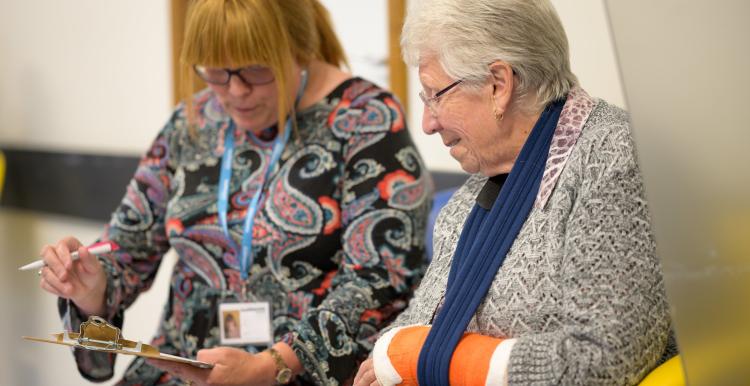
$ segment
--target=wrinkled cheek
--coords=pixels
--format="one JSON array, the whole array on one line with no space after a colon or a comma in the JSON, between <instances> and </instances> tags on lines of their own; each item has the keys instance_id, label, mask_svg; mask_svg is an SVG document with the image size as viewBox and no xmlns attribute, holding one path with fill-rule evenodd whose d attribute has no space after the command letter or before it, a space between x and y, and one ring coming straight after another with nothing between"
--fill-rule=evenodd
<instances>
[{"instance_id":1,"label":"wrinkled cheek","mask_svg":"<svg viewBox=\"0 0 750 386\"><path fill-rule=\"evenodd\" d=\"M466 161L462 162L462 169L466 172L471 174L478 173L480 170L480 165L475 158L468 158Z\"/></svg>"}]
</instances>

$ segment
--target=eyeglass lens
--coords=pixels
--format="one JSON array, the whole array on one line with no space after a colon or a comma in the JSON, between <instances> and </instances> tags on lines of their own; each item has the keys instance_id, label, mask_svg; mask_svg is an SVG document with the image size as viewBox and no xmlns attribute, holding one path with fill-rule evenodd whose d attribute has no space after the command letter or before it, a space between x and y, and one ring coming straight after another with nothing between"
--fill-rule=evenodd
<instances>
[{"instance_id":1,"label":"eyeglass lens","mask_svg":"<svg viewBox=\"0 0 750 386\"><path fill-rule=\"evenodd\" d=\"M214 67L194 66L196 73L204 80L209 83L221 85L228 84L232 75L238 75L245 83L253 85L259 85L269 83L275 79L272 71L269 67L253 65L232 70L230 69Z\"/></svg>"},{"instance_id":2,"label":"eyeglass lens","mask_svg":"<svg viewBox=\"0 0 750 386\"><path fill-rule=\"evenodd\" d=\"M464 80L460 79L455 81L449 85L435 93L435 95L431 97L427 97L426 93L422 90L419 94L420 99L422 100L425 105L429 107L433 114L437 113L436 112L436 105L439 98L443 95L462 82Z\"/></svg>"}]
</instances>

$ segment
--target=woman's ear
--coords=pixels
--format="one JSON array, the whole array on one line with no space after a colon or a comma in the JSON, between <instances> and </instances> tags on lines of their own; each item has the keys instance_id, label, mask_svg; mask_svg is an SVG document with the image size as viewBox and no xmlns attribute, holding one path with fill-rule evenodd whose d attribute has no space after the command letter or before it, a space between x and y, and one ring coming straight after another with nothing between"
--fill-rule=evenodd
<instances>
[{"instance_id":1,"label":"woman's ear","mask_svg":"<svg viewBox=\"0 0 750 386\"><path fill-rule=\"evenodd\" d=\"M503 114L508 108L512 98L515 80L513 74L513 69L507 62L501 61L495 61L489 65L490 73L490 80L492 84L492 96L493 110Z\"/></svg>"}]
</instances>

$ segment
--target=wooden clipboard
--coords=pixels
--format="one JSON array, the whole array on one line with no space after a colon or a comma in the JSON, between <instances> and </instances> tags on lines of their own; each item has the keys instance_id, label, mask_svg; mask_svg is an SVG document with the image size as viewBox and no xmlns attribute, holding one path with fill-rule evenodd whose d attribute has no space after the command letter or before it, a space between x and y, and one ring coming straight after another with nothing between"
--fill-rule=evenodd
<instances>
[{"instance_id":1,"label":"wooden clipboard","mask_svg":"<svg viewBox=\"0 0 750 386\"><path fill-rule=\"evenodd\" d=\"M212 364L159 352L157 348L147 344L126 340L121 337L120 329L110 324L100 317L92 316L86 321L81 324L79 333L65 331L61 333L53 334L51 339L23 336L23 339L38 342L49 343L110 353L132 355L187 364L200 368L213 368Z\"/></svg>"}]
</instances>

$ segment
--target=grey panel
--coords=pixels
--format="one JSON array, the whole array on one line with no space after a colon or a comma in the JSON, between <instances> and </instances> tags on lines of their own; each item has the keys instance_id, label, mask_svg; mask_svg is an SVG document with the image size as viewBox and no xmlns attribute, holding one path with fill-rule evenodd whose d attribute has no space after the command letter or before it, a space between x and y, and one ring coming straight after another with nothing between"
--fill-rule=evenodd
<instances>
[{"instance_id":1,"label":"grey panel","mask_svg":"<svg viewBox=\"0 0 750 386\"><path fill-rule=\"evenodd\" d=\"M750 385L750 223L750 122L748 115L750 84L750 2L745 0L701 1L664 0L655 2L643 0L606 0L627 101L630 111L656 232L658 249L664 265L668 295L689 385Z\"/></svg>"}]
</instances>

